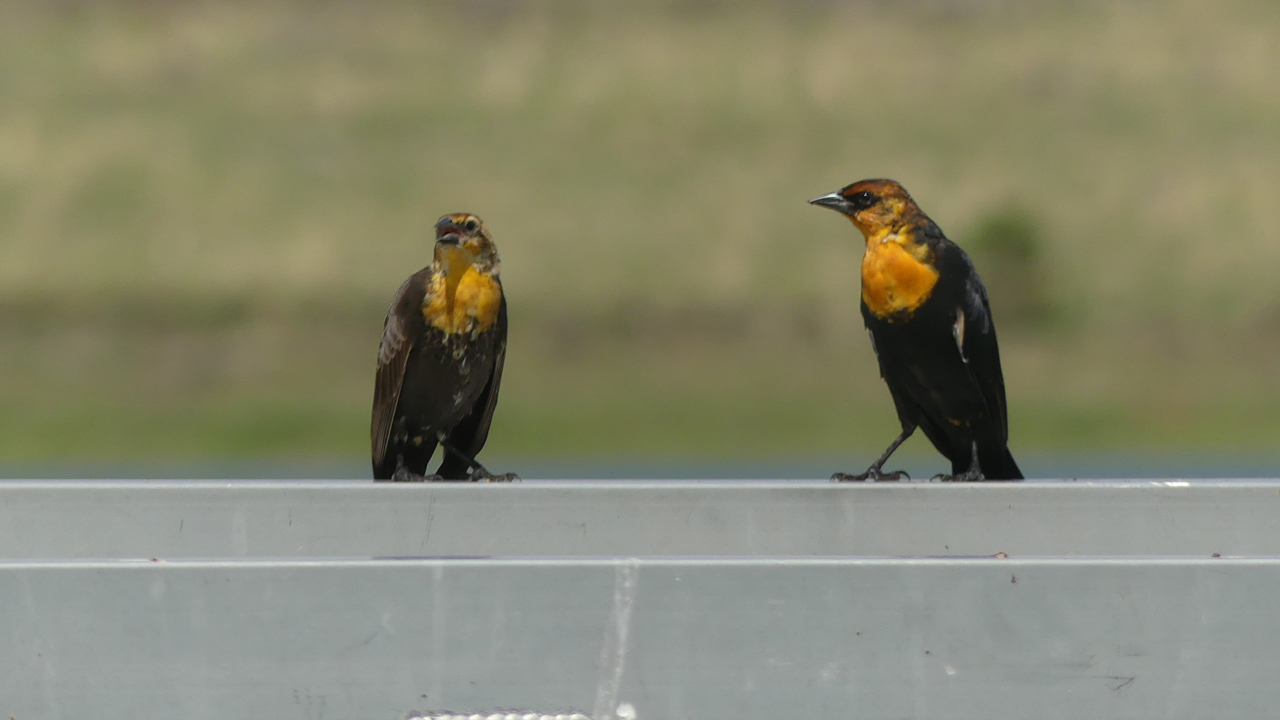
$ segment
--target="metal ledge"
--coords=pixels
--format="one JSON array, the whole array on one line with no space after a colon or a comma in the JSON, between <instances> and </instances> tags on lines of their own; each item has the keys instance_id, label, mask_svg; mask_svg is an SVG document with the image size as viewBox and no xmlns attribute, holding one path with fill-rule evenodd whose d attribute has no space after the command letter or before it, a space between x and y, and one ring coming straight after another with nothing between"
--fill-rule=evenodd
<instances>
[{"instance_id":1,"label":"metal ledge","mask_svg":"<svg viewBox=\"0 0 1280 720\"><path fill-rule=\"evenodd\" d=\"M856 485L804 482L527 482L508 485L398 484L346 481L0 481L0 559L123 558L368 557L834 556L1101 556L1280 556L1280 482L1042 482L958 485L920 483Z\"/></svg>"},{"instance_id":2,"label":"metal ledge","mask_svg":"<svg viewBox=\"0 0 1280 720\"><path fill-rule=\"evenodd\" d=\"M1272 716L1280 698L1274 677L1279 641L1280 559L914 560L795 559L742 560L481 560L149 562L0 563L0 634L7 650L0 659L0 715L21 718L152 717L384 718L579 714L593 718L736 720L743 718L1136 719L1262 718Z\"/></svg>"}]
</instances>

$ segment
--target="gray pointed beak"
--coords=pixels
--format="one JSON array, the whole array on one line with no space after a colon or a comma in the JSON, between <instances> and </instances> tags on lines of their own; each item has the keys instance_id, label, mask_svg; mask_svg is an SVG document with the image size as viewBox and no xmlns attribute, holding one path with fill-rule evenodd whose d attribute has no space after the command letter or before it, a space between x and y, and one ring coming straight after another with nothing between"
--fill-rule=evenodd
<instances>
[{"instance_id":1,"label":"gray pointed beak","mask_svg":"<svg viewBox=\"0 0 1280 720\"><path fill-rule=\"evenodd\" d=\"M825 207L847 214L851 214L851 209L849 201L837 193L830 193L830 194L822 196L809 200L809 204Z\"/></svg>"},{"instance_id":2,"label":"gray pointed beak","mask_svg":"<svg viewBox=\"0 0 1280 720\"><path fill-rule=\"evenodd\" d=\"M450 232L437 238L437 243L442 245L453 246L460 244L461 240L461 236L457 233Z\"/></svg>"}]
</instances>

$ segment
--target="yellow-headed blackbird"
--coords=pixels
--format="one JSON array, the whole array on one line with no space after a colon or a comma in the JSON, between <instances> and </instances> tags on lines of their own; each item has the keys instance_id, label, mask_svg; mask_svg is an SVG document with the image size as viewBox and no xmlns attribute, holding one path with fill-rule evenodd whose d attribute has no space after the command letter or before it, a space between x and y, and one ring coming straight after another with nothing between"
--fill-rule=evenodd
<instances>
[{"instance_id":1,"label":"yellow-headed blackbird","mask_svg":"<svg viewBox=\"0 0 1280 720\"><path fill-rule=\"evenodd\" d=\"M876 179L853 183L836 192L809 201L845 214L864 235L866 244L861 266L861 309L883 377L892 396L903 431L862 475L835 474L832 480L899 480L905 472L882 473L881 468L893 452L919 427L952 465L952 473L945 480L1019 479L1023 476L1008 449L1006 400L996 335L984 285L967 254L950 240L918 207L902 186L892 180Z\"/></svg>"},{"instance_id":2,"label":"yellow-headed blackbird","mask_svg":"<svg viewBox=\"0 0 1280 720\"><path fill-rule=\"evenodd\" d=\"M373 474L377 480L513 480L515 475L494 476L474 459L485 443L496 406L506 350L507 308L499 277L499 258L489 232L477 216L460 213L443 216L435 225L434 262L409 278L397 291L386 318L378 356L371 429ZM438 443L444 447L443 459L435 475L426 476L426 469Z\"/></svg>"}]
</instances>

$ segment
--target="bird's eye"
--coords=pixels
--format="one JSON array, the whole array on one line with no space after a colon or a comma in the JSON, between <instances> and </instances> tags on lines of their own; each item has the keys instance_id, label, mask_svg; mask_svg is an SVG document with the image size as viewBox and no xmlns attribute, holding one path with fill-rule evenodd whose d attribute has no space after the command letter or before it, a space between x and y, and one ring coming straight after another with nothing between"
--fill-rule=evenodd
<instances>
[{"instance_id":1,"label":"bird's eye","mask_svg":"<svg viewBox=\"0 0 1280 720\"><path fill-rule=\"evenodd\" d=\"M869 191L862 191L849 198L849 200L857 210L861 210L869 208L875 205L880 200L875 194Z\"/></svg>"},{"instance_id":2,"label":"bird's eye","mask_svg":"<svg viewBox=\"0 0 1280 720\"><path fill-rule=\"evenodd\" d=\"M474 219L468 219L464 224L464 228L469 232L474 232L478 227L478 222Z\"/></svg>"}]
</instances>

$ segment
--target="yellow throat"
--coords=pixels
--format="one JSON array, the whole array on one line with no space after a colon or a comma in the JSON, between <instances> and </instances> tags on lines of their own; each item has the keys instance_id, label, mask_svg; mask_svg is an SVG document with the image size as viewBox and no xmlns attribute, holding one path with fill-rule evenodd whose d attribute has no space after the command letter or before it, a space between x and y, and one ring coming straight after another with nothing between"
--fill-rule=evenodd
<instances>
[{"instance_id":1,"label":"yellow throat","mask_svg":"<svg viewBox=\"0 0 1280 720\"><path fill-rule=\"evenodd\" d=\"M422 310L426 323L448 334L465 333L477 334L488 330L496 320L502 302L502 291L494 271L477 267L474 254L462 247L441 247L439 251L433 272L427 284Z\"/></svg>"},{"instance_id":2,"label":"yellow throat","mask_svg":"<svg viewBox=\"0 0 1280 720\"><path fill-rule=\"evenodd\" d=\"M933 264L933 254L930 248L912 237L909 229L895 232L887 230L866 237L866 247L861 266L862 300L874 315L884 318L908 316L929 298L940 274Z\"/></svg>"}]
</instances>

